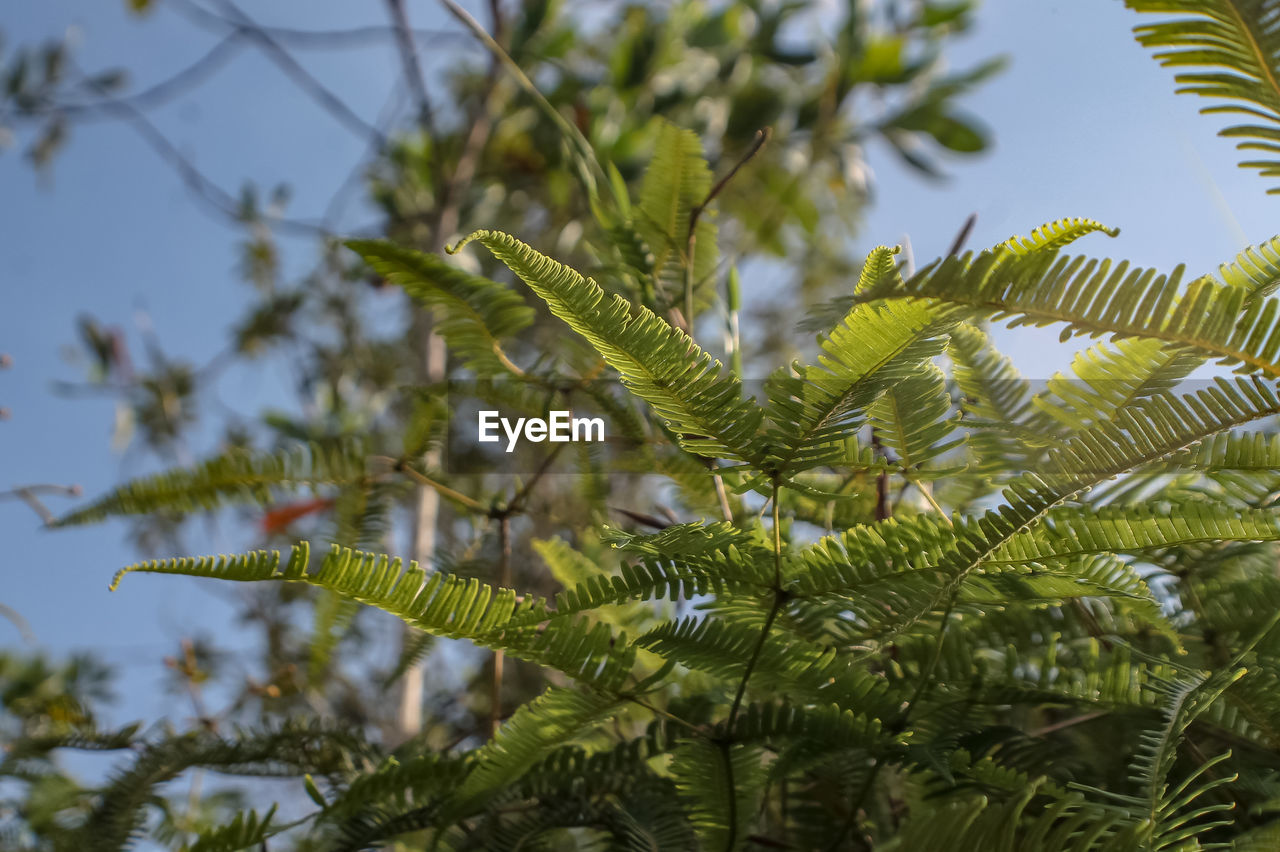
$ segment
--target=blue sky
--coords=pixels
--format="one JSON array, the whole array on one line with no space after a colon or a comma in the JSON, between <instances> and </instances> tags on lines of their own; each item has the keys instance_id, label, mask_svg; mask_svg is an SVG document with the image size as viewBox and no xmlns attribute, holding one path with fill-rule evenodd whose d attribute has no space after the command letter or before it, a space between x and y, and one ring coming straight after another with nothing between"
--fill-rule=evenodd
<instances>
[{"instance_id":1,"label":"blue sky","mask_svg":"<svg viewBox=\"0 0 1280 852\"><path fill-rule=\"evenodd\" d=\"M1199 117L1195 99L1174 96L1172 81L1131 38L1135 17L1117 0L986 0L977 29L950 53L957 68L1003 52L1013 59L1008 71L965 102L994 131L995 151L979 159L953 162L947 183L925 183L906 173L890 151L873 146L867 154L879 190L859 243L865 248L910 238L917 260L924 262L944 250L970 212L980 216L970 246L987 245L1063 216L1088 216L1122 228L1120 238L1091 237L1081 249L1165 268L1184 261L1193 273L1208 271L1247 245L1274 235L1280 203L1257 177L1238 168L1231 144L1214 136L1221 119ZM53 382L81 378L59 353L73 338L77 311L129 328L138 306L152 314L166 348L200 364L219 350L246 294L235 275L235 232L209 217L128 126L106 122L79 127L48 175L36 175L14 150L0 157L0 349L14 357L14 368L0 373L0 403L13 413L0 427L0 489L32 482L80 483L91 495L140 470L132 459L110 453L112 403L98 399L65 399L51 392ZM106 588L113 571L134 559L119 524L49 534L16 502L0 502L0 540L5 541L1 600L28 618L41 646L54 655L90 648L120 668L129 697L116 711L119 720L185 710L154 689L164 672L161 661L196 624L234 638L226 592L176 578L134 578L113 595ZM155 115L156 122L214 179L233 190L246 180L293 185L292 212L305 216L321 209L361 155L364 144L309 102L261 56L249 49L213 82ZM211 47L215 39L164 8L142 22L125 14L123 0L46 0L7 3L0 17L7 45L28 43L78 27L81 66L92 70L124 64L138 87L163 78ZM298 53L308 68L372 122L386 100L397 68L390 50ZM310 0L302 17L296 4L245 4L257 15L315 29L380 22L381 4ZM1029 376L1044 378L1068 363L1071 350L1057 346L1057 333L1020 330L1001 335L1001 343ZM279 376L237 370L218 386L218 404L249 412L269 402L284 384ZM409 2L418 26L445 26L432 3ZM312 249L295 243L289 262L301 270ZM20 642L15 629L0 621L0 644ZM354 228L370 218L355 208L342 224Z\"/></svg>"}]
</instances>

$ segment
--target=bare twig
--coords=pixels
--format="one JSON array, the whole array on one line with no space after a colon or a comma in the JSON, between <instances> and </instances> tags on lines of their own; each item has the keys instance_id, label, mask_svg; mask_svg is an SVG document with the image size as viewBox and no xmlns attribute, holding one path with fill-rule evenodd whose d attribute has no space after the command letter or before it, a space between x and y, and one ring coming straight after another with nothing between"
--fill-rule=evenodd
<instances>
[{"instance_id":1,"label":"bare twig","mask_svg":"<svg viewBox=\"0 0 1280 852\"><path fill-rule=\"evenodd\" d=\"M693 207L690 212L687 235L685 262L685 282L684 317L688 332L692 337L694 320L693 289L694 261L696 250L696 230L701 215L730 182L742 167L758 154L771 136L771 129L766 127L758 131L748 149L721 179L714 184L702 202Z\"/></svg>"},{"instance_id":2,"label":"bare twig","mask_svg":"<svg viewBox=\"0 0 1280 852\"><path fill-rule=\"evenodd\" d=\"M505 655L500 647L494 650L491 692L491 699L488 729L488 736L491 740L497 732L502 716L502 692ZM511 555L510 528L510 515L504 514L499 519L499 559L497 584L500 589L508 589L512 586L510 565Z\"/></svg>"},{"instance_id":3,"label":"bare twig","mask_svg":"<svg viewBox=\"0 0 1280 852\"><path fill-rule=\"evenodd\" d=\"M388 457L374 456L375 460L390 462L394 468L408 476L419 484L432 490L449 499L475 511L488 513L488 508L467 495L457 491L434 480L404 463ZM415 554L415 558L422 563L422 559Z\"/></svg>"},{"instance_id":4,"label":"bare twig","mask_svg":"<svg viewBox=\"0 0 1280 852\"><path fill-rule=\"evenodd\" d=\"M260 25L256 28L282 45L302 49L328 50L377 46L397 37L396 27L380 25L372 25L330 30L310 30L280 26ZM448 30L415 28L410 31L414 41L426 44L437 45L447 40L451 43L456 40L457 33ZM243 26L232 19L202 7L192 9L193 13L202 16L209 25L219 25L232 30L239 30Z\"/></svg>"},{"instance_id":5,"label":"bare twig","mask_svg":"<svg viewBox=\"0 0 1280 852\"><path fill-rule=\"evenodd\" d=\"M164 161L176 170L190 191L206 208L235 223L242 223L237 200L198 169L155 125L141 110L126 101L113 99L97 85L92 83L106 98L101 107L127 121ZM302 220L281 217L270 220L272 226L278 230L313 236L331 236L322 225Z\"/></svg>"},{"instance_id":6,"label":"bare twig","mask_svg":"<svg viewBox=\"0 0 1280 852\"><path fill-rule=\"evenodd\" d=\"M21 501L34 511L45 526L52 526L56 521L56 517L40 499L37 495L44 494L50 494L60 496L79 497L82 493L82 488L78 485L65 486L56 484L31 484L33 485L18 486L6 491L0 491L0 500L7 499L16 499Z\"/></svg>"},{"instance_id":7,"label":"bare twig","mask_svg":"<svg viewBox=\"0 0 1280 852\"><path fill-rule=\"evenodd\" d=\"M386 0L388 9L391 15L396 36L396 42L404 69L404 78L412 93L418 109L418 123L423 132L434 141L438 139L435 123L434 110L417 50L411 35L411 31L404 5L404 0ZM433 153L433 163L438 159Z\"/></svg>"},{"instance_id":8,"label":"bare twig","mask_svg":"<svg viewBox=\"0 0 1280 852\"><path fill-rule=\"evenodd\" d=\"M227 64L245 46L242 32L236 31L219 40L209 51L181 70L164 80L134 94L82 103L58 103L48 105L47 111L60 113L79 120L92 119L98 117L112 118L109 106L125 104L139 110L151 109L165 104L185 94L203 82Z\"/></svg>"},{"instance_id":9,"label":"bare twig","mask_svg":"<svg viewBox=\"0 0 1280 852\"><path fill-rule=\"evenodd\" d=\"M272 36L262 29L257 23L230 0L218 0L219 4L243 31L247 37L259 45L267 56L303 91L341 123L356 134L375 140L381 147L385 147L388 141L379 129L365 121L309 72ZM194 4L182 3L183 7L189 8Z\"/></svg>"},{"instance_id":10,"label":"bare twig","mask_svg":"<svg viewBox=\"0 0 1280 852\"><path fill-rule=\"evenodd\" d=\"M34 644L37 640L29 622L15 609L5 604L0 603L0 616L10 621L17 629L25 642L29 644Z\"/></svg>"},{"instance_id":11,"label":"bare twig","mask_svg":"<svg viewBox=\"0 0 1280 852\"><path fill-rule=\"evenodd\" d=\"M959 254L972 232L977 220L977 213L972 213L966 220L961 229L957 234L948 252L948 256L954 256Z\"/></svg>"}]
</instances>

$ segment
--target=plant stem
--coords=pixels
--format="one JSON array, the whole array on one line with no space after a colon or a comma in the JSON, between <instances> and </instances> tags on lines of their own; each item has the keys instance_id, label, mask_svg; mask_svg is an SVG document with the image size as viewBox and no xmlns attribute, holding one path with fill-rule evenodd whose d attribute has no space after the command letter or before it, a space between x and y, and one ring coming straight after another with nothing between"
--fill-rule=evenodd
<instances>
[{"instance_id":1,"label":"plant stem","mask_svg":"<svg viewBox=\"0 0 1280 852\"><path fill-rule=\"evenodd\" d=\"M503 681L505 656L502 648L494 650L491 692L491 702L488 729L488 736L491 740L496 733L502 717L502 704L501 697ZM510 515L504 512L499 519L499 543L500 549L497 586L504 589L511 587L510 564L511 549L510 536Z\"/></svg>"},{"instance_id":2,"label":"plant stem","mask_svg":"<svg viewBox=\"0 0 1280 852\"><path fill-rule=\"evenodd\" d=\"M727 732L731 737L748 682L761 653L772 627L785 599L781 586L781 548L780 513L778 497L779 485L775 477L772 493L775 582L775 590L774 599L759 638L748 661L734 699L727 722Z\"/></svg>"},{"instance_id":3,"label":"plant stem","mask_svg":"<svg viewBox=\"0 0 1280 852\"><path fill-rule=\"evenodd\" d=\"M692 337L694 332L694 306L693 302L695 257L696 253L696 231L699 219L704 211L724 189L743 166L748 162L763 148L771 134L770 128L763 128L757 132L751 145L744 154L719 181L714 184L702 202L693 207L690 211L685 259L685 274L684 311L688 334Z\"/></svg>"}]
</instances>

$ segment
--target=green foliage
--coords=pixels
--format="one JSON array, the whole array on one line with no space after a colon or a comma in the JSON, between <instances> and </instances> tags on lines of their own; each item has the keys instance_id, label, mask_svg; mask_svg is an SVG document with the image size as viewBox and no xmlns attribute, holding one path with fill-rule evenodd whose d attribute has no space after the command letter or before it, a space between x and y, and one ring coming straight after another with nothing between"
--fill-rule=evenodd
<instances>
[{"instance_id":1,"label":"green foliage","mask_svg":"<svg viewBox=\"0 0 1280 852\"><path fill-rule=\"evenodd\" d=\"M540 37L550 4L531 4L507 48L485 41L528 98L511 120L549 122L600 232L547 250L585 256L597 280L497 229L462 238L490 249L490 276L381 240L348 243L373 270L434 311L436 326L473 377L521 379L487 392L523 414L589 397L633 453L614 464L590 447L535 449L536 466L512 482L443 473L430 462L450 402L419 385L402 432L380 443L406 448L402 459L371 456L375 442L272 455L243 451L124 487L62 522L267 501L296 488L332 489L337 544L317 560L304 542L288 551L144 561L118 572L174 575L261 584L285 601L317 591L301 689L316 716L334 715L323 682L343 677L338 647L364 608L386 612L411 630L382 684L393 682L426 653L485 661L471 690L429 709L467 724L396 739L372 721L259 723L226 733L211 719L188 731L101 731L73 678L0 666L12 745L0 771L30 791L16 830L74 848L119 850L146 834L179 849L362 848L747 850L761 848L1098 852L1265 848L1274 836L1280 762L1280 516L1277 512L1280 396L1280 237L1199 278L1062 253L1078 237L1116 231L1089 219L1060 220L980 252L942 258L904 279L893 248L879 247L839 281L845 295L799 319L820 331L814 361L777 368L757 398L747 395L739 356L728 370L695 335L716 298L719 236L703 206L779 251L787 242L749 206L777 184L779 163L743 143L746 128L784 117L820 136L854 81L919 82L904 36L871 29L855 10L840 31L823 95L810 104L759 77L727 99L735 165L711 169L696 134L650 123L652 157L633 205L621 130L612 147L568 121L517 60ZM735 3L682 30L671 21L706 9L679 4L661 28L643 7L626 10L602 71L620 91L642 88L686 42L738 51L745 37L776 66L801 69L819 60L779 39L795 6L752 6L753 28ZM291 778L299 822L283 825L236 800L176 814L162 786L194 769ZM431 565L380 555L392 487L406 479L448 501L447 550ZM902 134L921 133L956 151L980 148L983 135L950 107L949 96L982 78L989 69L928 81L878 129L910 156ZM1063 341L1087 335L1096 342L1036 392L985 331L990 321L1060 327ZM56 750L125 748L133 754L95 790L80 789L54 768ZM963 27L969 4L925 4L914 27ZM1254 14L1245 30L1274 27L1266 6L1158 4L1212 18L1218 8ZM1218 20L1213 50L1176 60L1217 63L1239 33ZM663 483L652 513L635 508L637 470ZM206 655L194 646L175 666L195 693ZM584 484L573 500L549 484L558 460ZM1187 47L1208 36L1180 23L1150 33ZM546 339L524 288L562 325ZM755 196L737 197L736 173L760 169ZM1194 384L1187 377L1210 361L1236 372ZM1243 82L1195 82L1239 99ZM523 142L501 137L502 154L533 156ZM617 378L625 392L589 388L597 378ZM359 431L340 418L324 435ZM792 218L812 212L790 197Z\"/></svg>"},{"instance_id":2,"label":"green foliage","mask_svg":"<svg viewBox=\"0 0 1280 852\"><path fill-rule=\"evenodd\" d=\"M1242 161L1240 166L1257 170L1266 179L1280 176L1280 113L1280 38L1274 22L1280 6L1272 0L1126 0L1126 6L1136 11L1169 16L1160 22L1135 26L1136 39L1164 66L1180 69L1175 78L1180 91L1227 102L1203 108L1204 113L1242 114L1258 122L1231 126L1219 132L1221 136L1244 140L1237 143L1238 150L1259 152L1260 159ZM1271 194L1280 193L1279 187L1267 190Z\"/></svg>"},{"instance_id":3,"label":"green foliage","mask_svg":"<svg viewBox=\"0 0 1280 852\"><path fill-rule=\"evenodd\" d=\"M819 366L798 365L771 380L763 408L681 331L503 233L474 234L601 355L689 450L733 465L702 469L765 493L773 522L744 511L723 522L676 524L648 534L605 529L594 559L558 541L539 545L565 589L552 599L488 586L473 578L336 547L316 566L304 544L290 553L145 562L120 572L170 573L232 580L301 582L392 613L427 636L464 640L572 678L518 708L490 739L460 753L409 751L409 763L352 775L327 794L312 786L317 830L345 849L414 832L454 849L594 836L621 849L671 836L675 848L746 849L758 838L816 837L831 848L855 848L868 837L888 848L1104 850L1210 847L1237 831L1238 803L1273 794L1270 751L1280 743L1265 706L1278 700L1273 608L1240 609L1235 623L1209 603L1252 582L1280 588L1263 570L1280 537L1271 489L1237 489L1233 503L1211 497L1240 477L1268 476L1277 438L1264 424L1280 412L1266 343L1236 346L1239 376L1188 390L1179 383L1204 352L1220 355L1241 333L1212 312L1217 303L1261 306L1269 297L1205 277L1183 292L1156 273L1098 277L1090 295L1062 294L1058 245L1100 227L1088 222L1054 226L981 255L940 261L907 282L896 277L888 250L871 254L856 304L823 342ZM1034 397L976 323L1015 311L1019 318L1123 335L1115 343L1095 346ZM869 472L864 488L895 492L888 512L816 540L792 514L796 499L819 493L792 478L800 471ZM946 511L927 481L971 467L994 487L982 504ZM1127 732L1115 756L1078 745L1094 718ZM1100 487L1117 477L1177 476L1182 484L1154 502L1139 488ZM645 719L669 729L662 740L634 738ZM894 790L904 791L906 819L888 817ZM137 804L128 804L115 833L134 831ZM1214 742L1246 746L1194 763ZM1236 322L1253 329L1259 320L1245 307ZM680 615L681 601L698 602L698 614ZM653 808L677 815L655 825ZM940 359L952 354L952 383Z\"/></svg>"},{"instance_id":4,"label":"green foliage","mask_svg":"<svg viewBox=\"0 0 1280 852\"><path fill-rule=\"evenodd\" d=\"M640 196L634 212L636 230L650 250L654 291L672 301L685 291L687 273L693 283L709 282L717 262L716 226L710 215L699 215L691 237L690 227L694 209L702 206L711 190L711 172L702 156L702 142L694 133L663 122L655 144L654 153L640 188ZM687 257L689 247L694 246L694 257Z\"/></svg>"},{"instance_id":5,"label":"green foliage","mask_svg":"<svg viewBox=\"0 0 1280 852\"><path fill-rule=\"evenodd\" d=\"M542 255L507 234L480 230L453 247L455 253L472 240L482 243L522 278L536 294L545 300L553 313L584 336L619 374L629 390L649 404L680 437L681 445L701 455L743 459L752 451L748 445L761 418L758 410L743 398L738 377L721 377L722 365L700 349L688 335L672 327L647 308L632 314L633 306L619 296L609 297L597 283Z\"/></svg>"},{"instance_id":6,"label":"green foliage","mask_svg":"<svg viewBox=\"0 0 1280 852\"><path fill-rule=\"evenodd\" d=\"M391 243L374 241L349 241L348 247L360 254L376 272L402 288L417 301L438 311L436 331L445 339L453 353L482 375L500 374L511 365L502 349L502 343L530 325L533 320L533 312L518 294L499 284L479 276L467 274L436 256L404 249Z\"/></svg>"},{"instance_id":7,"label":"green foliage","mask_svg":"<svg viewBox=\"0 0 1280 852\"><path fill-rule=\"evenodd\" d=\"M161 511L183 513L212 510L221 506L243 503L268 505L280 494L350 484L366 478L368 462L364 444L353 439L321 445L295 446L272 454L236 449L208 460L193 468L168 471L128 483L55 521L54 526L72 526L99 522L112 516L141 515Z\"/></svg>"}]
</instances>

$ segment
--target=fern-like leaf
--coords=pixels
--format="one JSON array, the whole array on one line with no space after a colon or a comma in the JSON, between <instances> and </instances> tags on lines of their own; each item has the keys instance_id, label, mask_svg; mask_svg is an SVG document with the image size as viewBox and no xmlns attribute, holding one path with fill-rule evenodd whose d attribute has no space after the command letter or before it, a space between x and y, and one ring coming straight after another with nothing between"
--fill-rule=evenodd
<instances>
[{"instance_id":1,"label":"fern-like leaf","mask_svg":"<svg viewBox=\"0 0 1280 852\"><path fill-rule=\"evenodd\" d=\"M655 290L668 300L677 301L684 292L686 270L697 284L709 278L717 263L716 228L713 218L705 213L698 218L695 237L695 256L691 259L686 257L691 215L695 206L702 204L711 188L712 174L703 156L701 139L691 131L660 121L654 152L641 185L639 202L634 212L636 229L652 252L652 274L655 280ZM685 269L692 260L692 269Z\"/></svg>"},{"instance_id":2,"label":"fern-like leaf","mask_svg":"<svg viewBox=\"0 0 1280 852\"><path fill-rule=\"evenodd\" d=\"M451 351L479 376L500 376L522 372L509 360L502 347L502 341L513 337L533 322L534 312L513 289L486 278L463 271L437 256L409 250L387 241L359 240L347 242L347 246L362 256L373 269L388 280L400 286L419 303L436 310L436 330L447 342Z\"/></svg>"},{"instance_id":3,"label":"fern-like leaf","mask_svg":"<svg viewBox=\"0 0 1280 852\"><path fill-rule=\"evenodd\" d=\"M161 511L186 513L212 510L224 505L243 503L270 504L277 493L341 485L359 481L367 476L365 451L362 442L352 439L329 445L311 444L268 453L236 449L211 459L193 468L173 470L131 481L57 520L55 526L72 526L99 522L113 516L146 514Z\"/></svg>"},{"instance_id":4,"label":"fern-like leaf","mask_svg":"<svg viewBox=\"0 0 1280 852\"><path fill-rule=\"evenodd\" d=\"M451 249L456 252L473 240L482 243L544 299L555 314L584 336L601 354L636 395L648 402L678 435L682 446L700 455L738 460L758 458L754 439L763 414L752 400L743 399L741 385L737 377L721 375L722 365L698 347L691 338L645 308L636 308L620 296L609 297L597 283L538 253L515 238L497 231L476 231Z\"/></svg>"},{"instance_id":5,"label":"fern-like leaf","mask_svg":"<svg viewBox=\"0 0 1280 852\"><path fill-rule=\"evenodd\" d=\"M185 848L185 852L239 852L260 845L265 846L268 838L283 829L270 825L278 806L273 805L261 817L253 810L238 813L230 823L210 831L203 832L197 841Z\"/></svg>"},{"instance_id":6,"label":"fern-like leaf","mask_svg":"<svg viewBox=\"0 0 1280 852\"><path fill-rule=\"evenodd\" d=\"M561 614L544 627L542 623L553 617L544 600L531 595L518 602L515 590L494 590L476 580L435 572L429 576L414 562L405 570L400 560L334 546L315 571L310 571L309 544L296 545L282 567L280 552L257 551L246 555L158 560L130 566L119 571L111 584L114 590L125 575L136 572L176 574L248 582L268 580L302 582L330 590L345 598L380 608L421 630L441 637L468 639L480 645L559 670L607 690L616 689L631 670L636 651L602 624L590 625L571 614Z\"/></svg>"},{"instance_id":7,"label":"fern-like leaf","mask_svg":"<svg viewBox=\"0 0 1280 852\"><path fill-rule=\"evenodd\" d=\"M981 317L1010 318L1010 326L1063 324L1062 338L1078 335L1151 338L1195 350L1226 365L1239 365L1240 371L1260 372L1280 378L1276 352L1280 350L1280 300L1256 297L1252 291L1204 276L1184 285L1181 265L1165 276L1152 269L1130 268L1128 263L1034 254L1012 258L998 251L936 261L907 282L893 296L939 301L968 309Z\"/></svg>"},{"instance_id":8,"label":"fern-like leaf","mask_svg":"<svg viewBox=\"0 0 1280 852\"><path fill-rule=\"evenodd\" d=\"M1227 102L1202 109L1203 113L1244 114L1260 122L1229 127L1220 132L1222 136L1243 140L1236 145L1239 150L1258 151L1264 158L1242 162L1241 167L1256 169L1266 178L1280 177L1280 83L1280 4L1272 0L1126 0L1126 6L1138 12L1174 16L1164 21L1135 27L1135 37L1163 66L1183 69L1175 77L1180 93L1188 93ZM1280 188L1271 188L1268 193L1280 193Z\"/></svg>"},{"instance_id":9,"label":"fern-like leaf","mask_svg":"<svg viewBox=\"0 0 1280 852\"><path fill-rule=\"evenodd\" d=\"M881 303L857 306L824 338L818 366L797 366L793 374L785 369L774 374L766 384L771 425L767 437L776 468L785 474L846 461L847 451L844 442L865 426L869 406L878 395L914 376L928 359L940 354L945 346L933 312L924 304Z\"/></svg>"}]
</instances>

